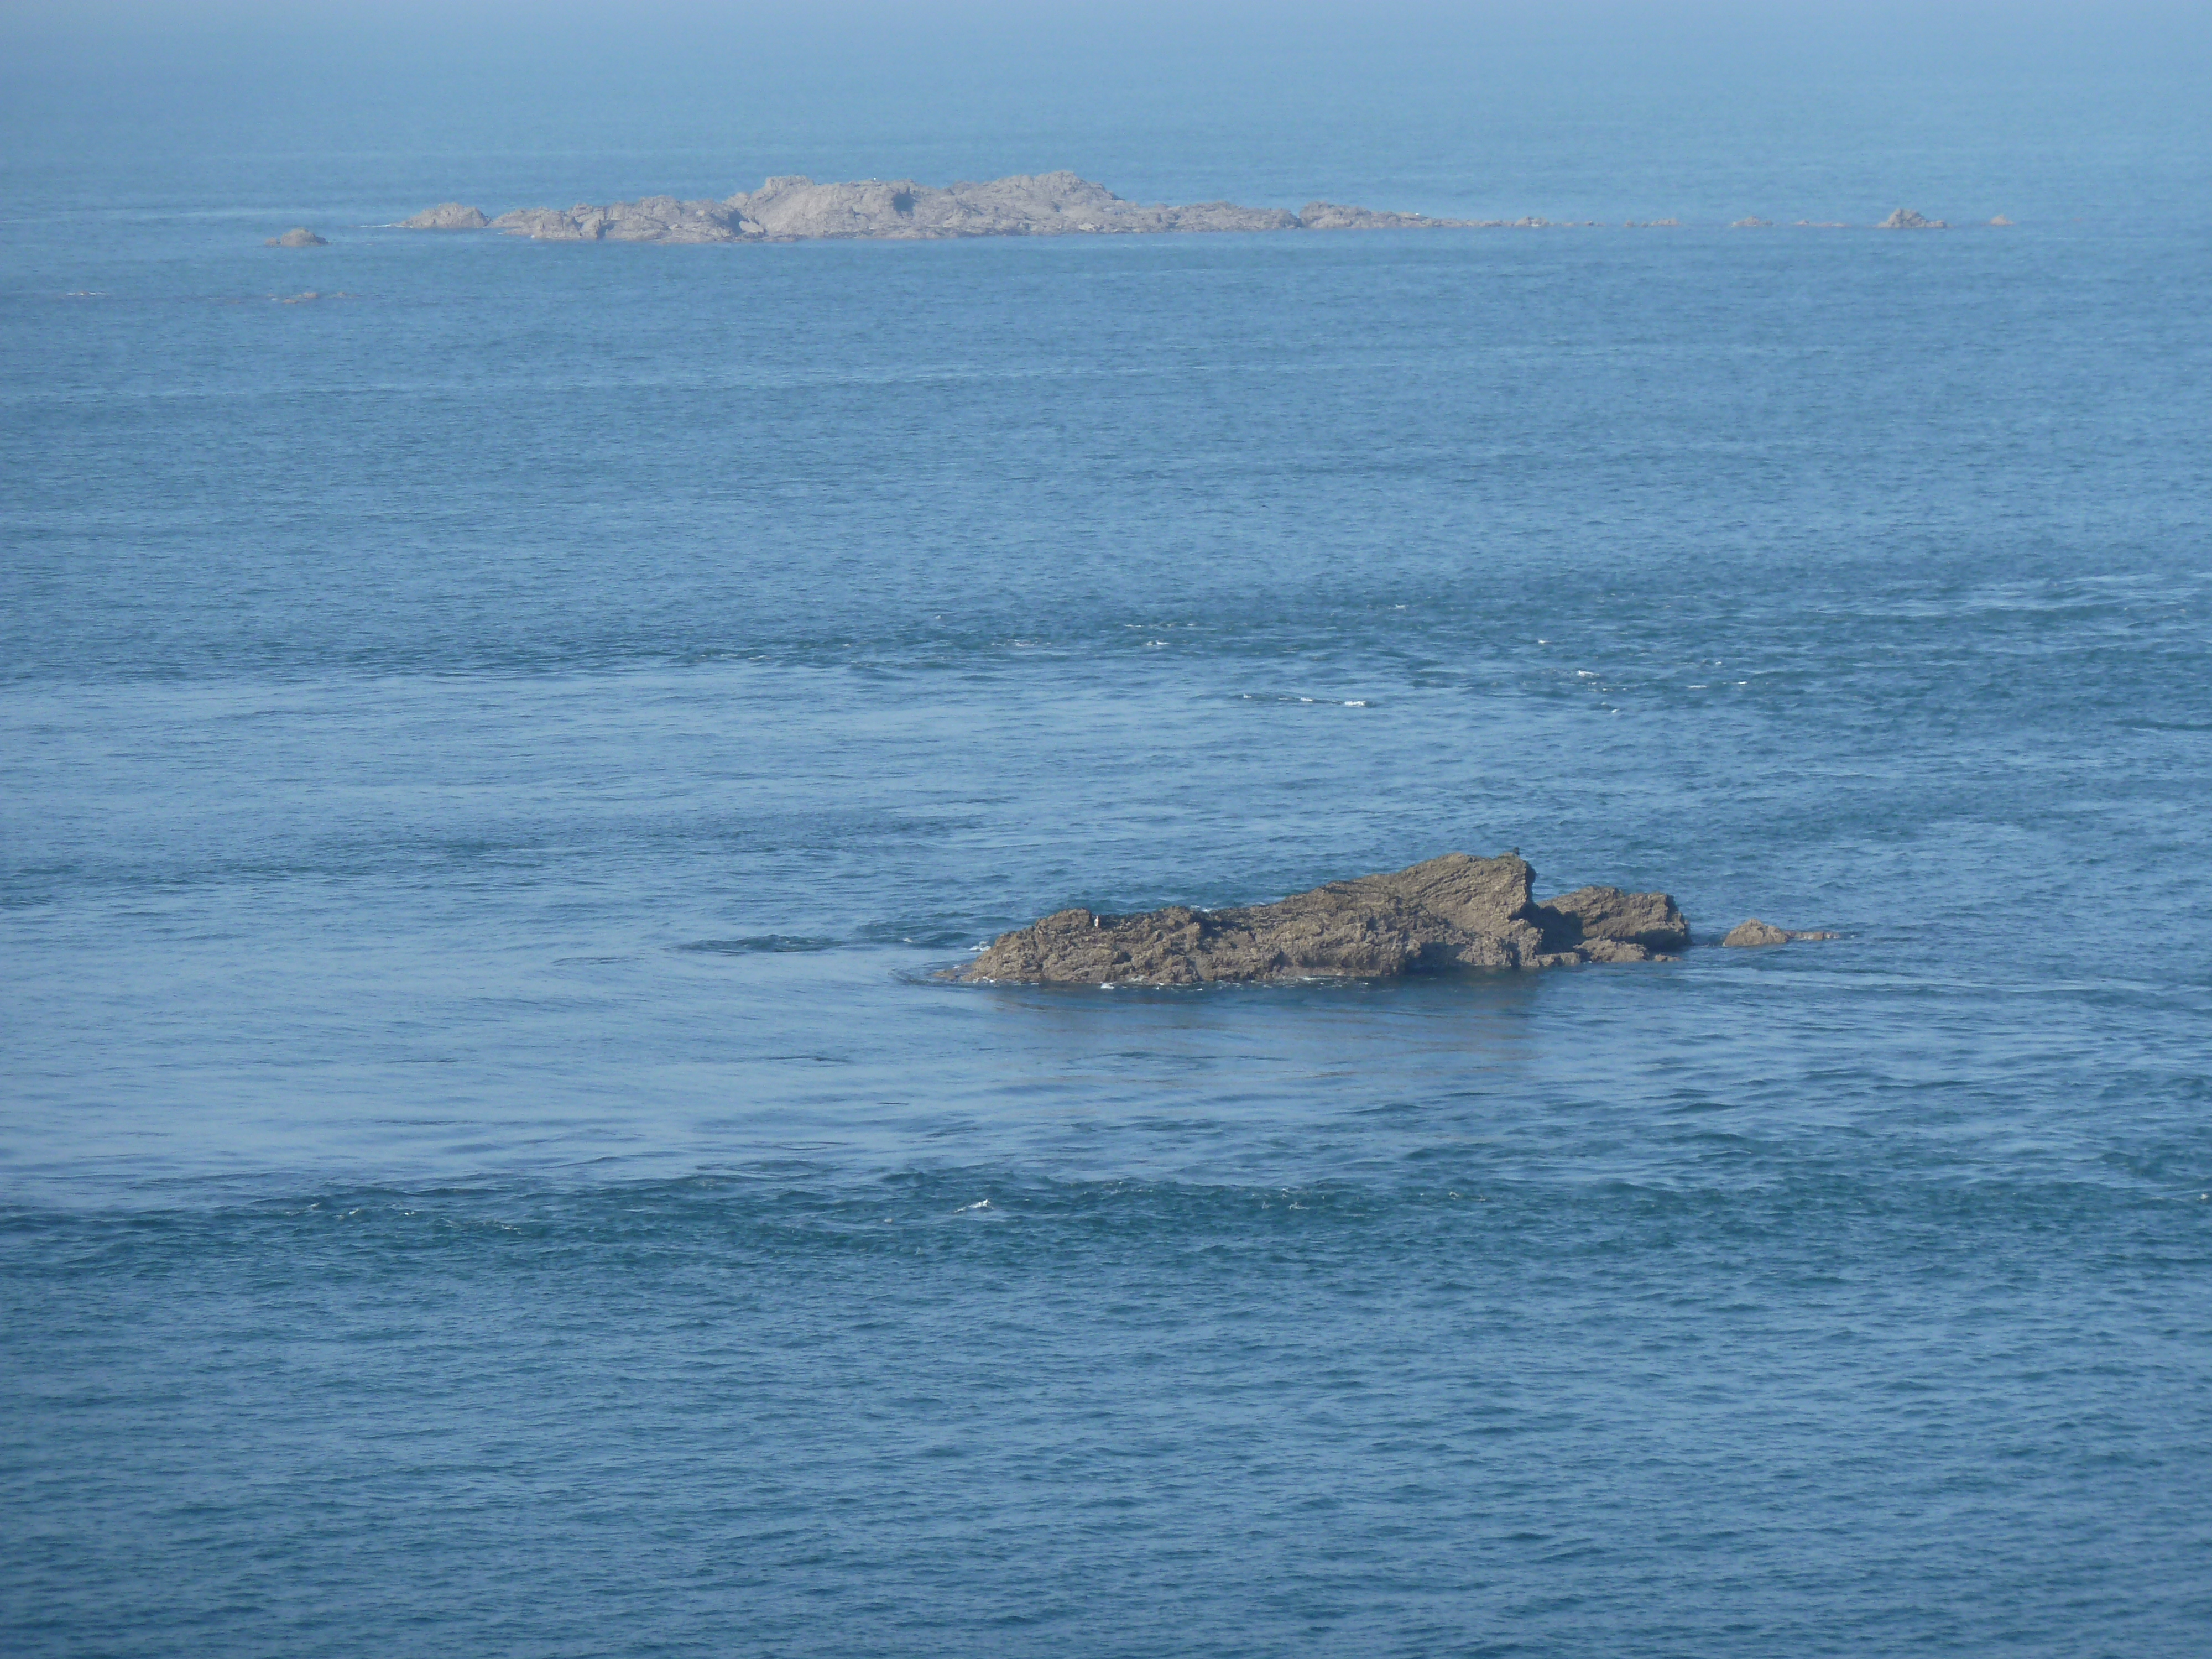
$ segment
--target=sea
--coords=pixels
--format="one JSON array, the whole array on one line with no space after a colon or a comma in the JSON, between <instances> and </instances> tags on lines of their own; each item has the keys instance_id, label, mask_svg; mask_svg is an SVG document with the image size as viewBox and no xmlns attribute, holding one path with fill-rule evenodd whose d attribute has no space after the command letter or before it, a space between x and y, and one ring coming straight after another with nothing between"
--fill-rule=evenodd
<instances>
[{"instance_id":1,"label":"sea","mask_svg":"<svg viewBox=\"0 0 2212 1659\"><path fill-rule=\"evenodd\" d=\"M1335 90L1084 58L995 102L985 76L712 78L675 53L651 76L319 80L239 67L9 83L0 304L0 1648L13 1656L669 1655L2191 1655L2212 1640L2212 102L2196 82L1905 73L1825 82L1361 75ZM1697 939L1678 962L1421 981L1158 990L951 983L981 942L1055 908L1243 904L1440 854L1516 849L1549 893L1593 882L1674 894ZM770 173L946 181L1062 167L1131 196L1601 222L1529 229L684 246L547 244L392 228L437 200L506 207L750 190ZM1834 942L1717 949L1751 915ZM1901 206L1949 228L1875 232Z\"/></svg>"}]
</instances>

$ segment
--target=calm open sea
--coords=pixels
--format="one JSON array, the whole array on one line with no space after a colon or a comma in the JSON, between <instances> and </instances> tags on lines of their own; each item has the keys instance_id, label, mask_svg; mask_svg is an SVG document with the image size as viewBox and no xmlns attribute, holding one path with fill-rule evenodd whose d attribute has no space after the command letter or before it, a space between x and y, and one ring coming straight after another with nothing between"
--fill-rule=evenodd
<instances>
[{"instance_id":1,"label":"calm open sea","mask_svg":"<svg viewBox=\"0 0 2212 1659\"><path fill-rule=\"evenodd\" d=\"M1888 118L1871 91L1761 173L1743 144L1790 124L1626 118L1592 91L1509 154L1480 121L1413 162L1384 92L1319 123L1283 110L1208 148L1169 121L904 136L833 106L770 137L572 123L563 143L357 145L301 118L250 143L225 110L12 131L0 344L0 1646L14 1656L467 1654L2188 1654L2212 1627L2212 450L2203 106L2103 143L2087 94L2008 128L1961 101L1902 202L1828 163ZM1553 891L1596 880L1674 892L1705 941L1748 915L1842 933L1836 944L1469 982L1156 993L949 988L931 972L1048 909L1248 902L1442 853L1516 848ZM449 195L506 206L753 186L765 172L977 177L1066 163L1132 195L1607 217L1608 229L669 249L412 235L374 227ZM1902 204L1954 219L1947 234L1724 229L1739 216L1875 219ZM331 246L264 249L301 222Z\"/></svg>"}]
</instances>

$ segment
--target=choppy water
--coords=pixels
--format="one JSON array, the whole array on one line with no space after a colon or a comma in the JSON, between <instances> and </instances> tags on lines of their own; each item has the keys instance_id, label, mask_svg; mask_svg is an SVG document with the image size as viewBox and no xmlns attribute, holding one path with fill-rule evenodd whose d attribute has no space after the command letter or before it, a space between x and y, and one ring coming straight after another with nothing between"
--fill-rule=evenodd
<instances>
[{"instance_id":1,"label":"choppy water","mask_svg":"<svg viewBox=\"0 0 2212 1659\"><path fill-rule=\"evenodd\" d=\"M2212 909L2203 879L2212 725L2211 348L2198 218L1907 235L1600 232L701 249L549 247L351 228L446 192L379 198L372 157L290 162L259 198L165 204L54 163L70 211L9 248L0 409L5 1103L0 1117L0 1638L11 1653L868 1652L2189 1653L2211 1620ZM1510 847L1555 890L1593 880L1670 890L1706 939L1747 915L1841 931L1837 945L1463 983L1157 993L951 988L928 977L995 931L1068 903L1241 902L1445 851ZM336 244L303 257L257 243L304 216Z\"/></svg>"}]
</instances>

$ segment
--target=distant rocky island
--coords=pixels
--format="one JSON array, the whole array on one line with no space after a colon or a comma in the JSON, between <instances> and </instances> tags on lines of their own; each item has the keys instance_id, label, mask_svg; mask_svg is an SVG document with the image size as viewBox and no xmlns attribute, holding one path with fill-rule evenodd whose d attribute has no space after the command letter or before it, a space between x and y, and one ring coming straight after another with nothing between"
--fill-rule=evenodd
<instances>
[{"instance_id":1,"label":"distant rocky island","mask_svg":"<svg viewBox=\"0 0 2212 1659\"><path fill-rule=\"evenodd\" d=\"M492 216L473 205L447 201L399 222L400 229L447 232L490 230L538 240L702 244L852 239L924 240L1000 236L1401 229L1597 228L1598 221L1554 221L1534 216L1474 221L1382 211L1317 200L1297 210L1252 208L1225 201L1146 206L1065 170L935 188L908 179L822 184L800 175L769 178L758 191L714 199L683 200L665 194L612 204L520 209ZM1877 228L1944 229L1946 223L1900 208ZM1625 228L1680 228L1679 219L1627 221ZM302 228L281 240L283 246L319 246L321 240ZM1753 215L1735 222L1731 228L1773 228L1773 222ZM1849 228L1823 221L1820 228Z\"/></svg>"},{"instance_id":2,"label":"distant rocky island","mask_svg":"<svg viewBox=\"0 0 2212 1659\"><path fill-rule=\"evenodd\" d=\"M715 200L681 200L666 195L602 205L522 209L493 216L463 203L445 203L401 222L403 228L435 231L495 230L540 240L718 243L871 238L913 240L994 236L1517 227L1547 228L1551 222L1532 217L1512 221L1468 221L1391 213L1316 200L1297 213L1216 201L1177 206L1133 203L1067 170L936 188L906 180L819 184L804 176L769 178L759 190Z\"/></svg>"}]
</instances>

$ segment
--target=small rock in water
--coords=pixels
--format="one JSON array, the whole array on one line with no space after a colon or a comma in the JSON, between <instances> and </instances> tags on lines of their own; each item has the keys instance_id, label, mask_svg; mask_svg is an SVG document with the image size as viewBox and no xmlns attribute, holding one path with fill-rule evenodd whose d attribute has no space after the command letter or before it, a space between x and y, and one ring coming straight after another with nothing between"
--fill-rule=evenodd
<instances>
[{"instance_id":1,"label":"small rock in water","mask_svg":"<svg viewBox=\"0 0 2212 1659\"><path fill-rule=\"evenodd\" d=\"M276 238L266 239L264 246L275 247L297 248L327 246L326 240L310 229L303 227L295 227Z\"/></svg>"},{"instance_id":2,"label":"small rock in water","mask_svg":"<svg viewBox=\"0 0 2212 1659\"><path fill-rule=\"evenodd\" d=\"M1899 208L1877 228L1887 229L1941 229L1948 228L1947 222L1928 219L1917 211Z\"/></svg>"},{"instance_id":3,"label":"small rock in water","mask_svg":"<svg viewBox=\"0 0 2212 1659\"><path fill-rule=\"evenodd\" d=\"M1747 920L1730 931L1721 942L1725 947L1755 947L1776 945L1795 941L1820 941L1835 939L1838 935L1830 932L1784 930L1754 918Z\"/></svg>"},{"instance_id":4,"label":"small rock in water","mask_svg":"<svg viewBox=\"0 0 2212 1659\"><path fill-rule=\"evenodd\" d=\"M1393 978L1474 969L1529 969L1593 963L1661 961L1689 942L1688 926L1670 896L1588 886L1540 904L1533 899L1534 870L1514 854L1486 860L1455 853L1399 871L1328 884L1270 904L1205 912L1181 905L1127 916L1067 909L1000 937L958 976L970 981L1165 985L1334 977Z\"/></svg>"}]
</instances>

